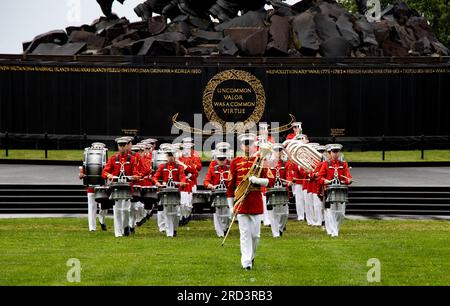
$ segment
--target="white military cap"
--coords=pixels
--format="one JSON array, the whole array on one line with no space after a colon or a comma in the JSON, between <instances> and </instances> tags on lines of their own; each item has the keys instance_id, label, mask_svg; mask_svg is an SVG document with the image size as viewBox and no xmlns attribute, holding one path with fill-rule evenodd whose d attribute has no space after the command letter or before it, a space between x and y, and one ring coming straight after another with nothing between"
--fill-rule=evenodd
<instances>
[{"instance_id":1,"label":"white military cap","mask_svg":"<svg viewBox=\"0 0 450 306\"><path fill-rule=\"evenodd\" d=\"M327 147L323 145L320 145L316 147L317 152L318 151L322 151L322 152L327 150Z\"/></svg>"},{"instance_id":2,"label":"white military cap","mask_svg":"<svg viewBox=\"0 0 450 306\"><path fill-rule=\"evenodd\" d=\"M216 149L220 149L225 148L223 149L228 149L232 146L229 143L225 142L221 142L216 144Z\"/></svg>"},{"instance_id":3,"label":"white military cap","mask_svg":"<svg viewBox=\"0 0 450 306\"><path fill-rule=\"evenodd\" d=\"M327 151L338 150L342 150L343 146L340 144L329 144L327 148Z\"/></svg>"},{"instance_id":4,"label":"white military cap","mask_svg":"<svg viewBox=\"0 0 450 306\"><path fill-rule=\"evenodd\" d=\"M182 143L181 146L182 149L190 149L194 147L194 144L192 143Z\"/></svg>"},{"instance_id":5,"label":"white military cap","mask_svg":"<svg viewBox=\"0 0 450 306\"><path fill-rule=\"evenodd\" d=\"M254 142L256 138L256 135L252 133L245 133L247 134L242 134L238 136L238 141L242 143L247 142Z\"/></svg>"},{"instance_id":6,"label":"white military cap","mask_svg":"<svg viewBox=\"0 0 450 306\"><path fill-rule=\"evenodd\" d=\"M127 140L128 142L132 142L134 139L134 137L130 136L124 136L123 138Z\"/></svg>"},{"instance_id":7,"label":"white military cap","mask_svg":"<svg viewBox=\"0 0 450 306\"><path fill-rule=\"evenodd\" d=\"M116 138L115 141L118 144L125 144L129 143L129 142L128 138L124 137L118 137L120 138Z\"/></svg>"},{"instance_id":8,"label":"white military cap","mask_svg":"<svg viewBox=\"0 0 450 306\"><path fill-rule=\"evenodd\" d=\"M135 145L133 145L131 149L131 150L136 152L141 150L141 145L137 144Z\"/></svg>"},{"instance_id":9,"label":"white military cap","mask_svg":"<svg viewBox=\"0 0 450 306\"><path fill-rule=\"evenodd\" d=\"M291 125L291 127L297 127L301 128L302 124L302 122L293 122Z\"/></svg>"},{"instance_id":10,"label":"white military cap","mask_svg":"<svg viewBox=\"0 0 450 306\"><path fill-rule=\"evenodd\" d=\"M102 149L106 147L106 145L104 143L96 142L91 144L91 148L93 148Z\"/></svg>"},{"instance_id":11,"label":"white military cap","mask_svg":"<svg viewBox=\"0 0 450 306\"><path fill-rule=\"evenodd\" d=\"M216 159L219 158L227 158L228 156L228 150L224 148L220 149L215 150L215 155Z\"/></svg>"},{"instance_id":12,"label":"white military cap","mask_svg":"<svg viewBox=\"0 0 450 306\"><path fill-rule=\"evenodd\" d=\"M175 143L170 146L176 150L180 150L182 146L182 144L180 143Z\"/></svg>"},{"instance_id":13,"label":"white military cap","mask_svg":"<svg viewBox=\"0 0 450 306\"><path fill-rule=\"evenodd\" d=\"M182 143L191 143L195 140L193 138L189 137L185 138L183 138L182 141Z\"/></svg>"},{"instance_id":14,"label":"white military cap","mask_svg":"<svg viewBox=\"0 0 450 306\"><path fill-rule=\"evenodd\" d=\"M144 143L148 143L153 144L159 141L157 139L149 138L150 139L146 139L141 142Z\"/></svg>"},{"instance_id":15,"label":"white military cap","mask_svg":"<svg viewBox=\"0 0 450 306\"><path fill-rule=\"evenodd\" d=\"M259 128L262 129L268 130L269 126L269 124L265 122L261 122L260 124L259 122Z\"/></svg>"}]
</instances>

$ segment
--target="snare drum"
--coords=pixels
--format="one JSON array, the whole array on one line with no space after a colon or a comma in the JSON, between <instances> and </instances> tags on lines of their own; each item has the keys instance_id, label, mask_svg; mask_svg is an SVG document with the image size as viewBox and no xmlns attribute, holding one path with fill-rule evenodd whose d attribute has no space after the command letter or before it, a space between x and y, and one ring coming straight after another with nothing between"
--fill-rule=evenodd
<instances>
[{"instance_id":1,"label":"snare drum","mask_svg":"<svg viewBox=\"0 0 450 306\"><path fill-rule=\"evenodd\" d=\"M147 209L148 210L153 208L154 204L158 203L158 188L154 186L142 186L141 189L141 200L144 204L146 210Z\"/></svg>"},{"instance_id":2,"label":"snare drum","mask_svg":"<svg viewBox=\"0 0 450 306\"><path fill-rule=\"evenodd\" d=\"M112 183L110 186L111 192L110 199L113 200L128 200L132 198L131 189L131 187L129 183Z\"/></svg>"},{"instance_id":3,"label":"snare drum","mask_svg":"<svg viewBox=\"0 0 450 306\"><path fill-rule=\"evenodd\" d=\"M224 207L228 207L228 205L226 191L225 189L217 189L212 191L212 196L211 194L212 200L212 206L217 208Z\"/></svg>"},{"instance_id":4,"label":"snare drum","mask_svg":"<svg viewBox=\"0 0 450 306\"><path fill-rule=\"evenodd\" d=\"M194 192L192 198L192 203L193 205L196 204L198 205L210 203L211 193L212 192L206 191L200 191L198 192Z\"/></svg>"},{"instance_id":5,"label":"snare drum","mask_svg":"<svg viewBox=\"0 0 450 306\"><path fill-rule=\"evenodd\" d=\"M179 210L181 196L180 194L180 190L177 188L172 188L166 187L159 192L158 195L160 203L164 208L164 212L165 211L167 215L174 215L178 214Z\"/></svg>"},{"instance_id":6,"label":"snare drum","mask_svg":"<svg viewBox=\"0 0 450 306\"><path fill-rule=\"evenodd\" d=\"M268 210L272 210L273 206L284 205L288 204L289 202L288 192L286 188L282 187L277 187L279 188L271 188L267 189L266 195L267 201L267 208Z\"/></svg>"},{"instance_id":7,"label":"snare drum","mask_svg":"<svg viewBox=\"0 0 450 306\"><path fill-rule=\"evenodd\" d=\"M110 196L110 188L107 186L99 186L101 187L96 187L94 188L95 194L95 201L100 204L101 204L101 209L103 210L112 208L114 204L114 201L109 200Z\"/></svg>"},{"instance_id":8,"label":"snare drum","mask_svg":"<svg viewBox=\"0 0 450 306\"><path fill-rule=\"evenodd\" d=\"M331 204L338 203L347 203L348 201L348 186L339 184L331 184L333 185L328 185L326 188L326 202Z\"/></svg>"}]
</instances>

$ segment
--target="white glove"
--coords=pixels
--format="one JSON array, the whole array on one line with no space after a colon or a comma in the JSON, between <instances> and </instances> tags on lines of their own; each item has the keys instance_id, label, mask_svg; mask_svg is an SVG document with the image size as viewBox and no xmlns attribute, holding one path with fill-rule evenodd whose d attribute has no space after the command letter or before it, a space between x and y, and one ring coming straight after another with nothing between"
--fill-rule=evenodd
<instances>
[{"instance_id":1,"label":"white glove","mask_svg":"<svg viewBox=\"0 0 450 306\"><path fill-rule=\"evenodd\" d=\"M230 209L233 209L234 205L234 198L230 197L227 198L228 205Z\"/></svg>"},{"instance_id":2,"label":"white glove","mask_svg":"<svg viewBox=\"0 0 450 306\"><path fill-rule=\"evenodd\" d=\"M249 181L253 184L262 186L267 187L269 182L270 181L266 178L258 178L254 176L251 176L249 179Z\"/></svg>"}]
</instances>

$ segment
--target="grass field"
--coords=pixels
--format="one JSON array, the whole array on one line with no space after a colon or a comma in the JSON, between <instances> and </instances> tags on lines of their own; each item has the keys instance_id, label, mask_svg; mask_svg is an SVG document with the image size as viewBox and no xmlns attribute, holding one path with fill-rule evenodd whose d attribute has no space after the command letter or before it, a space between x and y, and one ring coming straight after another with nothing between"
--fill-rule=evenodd
<instances>
[{"instance_id":1,"label":"grass field","mask_svg":"<svg viewBox=\"0 0 450 306\"><path fill-rule=\"evenodd\" d=\"M413 150L411 151L386 151L384 162L394 162L443 161L450 161L450 150L426 150L422 161L421 156L421 151L417 150ZM0 159L17 159L40 160L45 160L45 154L43 150L9 150L8 158L6 155L5 150L0 150ZM367 151L365 152L344 152L346 160L350 162L382 162L382 151ZM48 160L83 161L83 151L79 150L48 150ZM205 161L209 161L211 156L210 152L204 152L202 159ZM110 156L116 152L109 152Z\"/></svg>"},{"instance_id":2,"label":"grass field","mask_svg":"<svg viewBox=\"0 0 450 306\"><path fill-rule=\"evenodd\" d=\"M258 251L253 272L240 269L238 230L235 225L225 247L220 247L220 239L215 237L211 220L193 221L186 227L180 228L178 238L167 238L157 231L155 221L148 223L133 236L118 239L113 237L112 220L108 220L109 232L87 232L87 219L0 219L0 285L228 285L250 286L255 285L450 285L450 223L446 221L426 221L376 220L364 221L346 220L342 227L341 235L337 238L330 238L319 228L309 228L303 223L289 221L288 230L280 240L270 237L270 228L263 227ZM69 283L65 277L70 268L65 264L70 257L80 259L82 270L80 283ZM368 283L367 276L369 269L366 262L371 258L378 258L381 263L381 283Z\"/></svg>"}]
</instances>

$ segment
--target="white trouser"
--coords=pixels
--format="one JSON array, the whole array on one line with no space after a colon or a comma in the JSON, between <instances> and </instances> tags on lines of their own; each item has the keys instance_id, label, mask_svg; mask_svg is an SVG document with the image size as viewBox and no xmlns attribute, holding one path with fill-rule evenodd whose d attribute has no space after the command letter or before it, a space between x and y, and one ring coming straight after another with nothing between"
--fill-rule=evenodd
<instances>
[{"instance_id":1,"label":"white trouser","mask_svg":"<svg viewBox=\"0 0 450 306\"><path fill-rule=\"evenodd\" d=\"M130 200L130 211L129 226L130 228L134 228L136 227L137 217L137 205L136 207L137 202L131 202Z\"/></svg>"},{"instance_id":2,"label":"white trouser","mask_svg":"<svg viewBox=\"0 0 450 306\"><path fill-rule=\"evenodd\" d=\"M312 193L308 192L307 190L303 190L304 194L305 204L305 210L306 220L308 225L312 225L314 224L313 205L313 198Z\"/></svg>"},{"instance_id":3,"label":"white trouser","mask_svg":"<svg viewBox=\"0 0 450 306\"><path fill-rule=\"evenodd\" d=\"M106 224L106 217L108 213L108 209L105 209L103 210L100 203L99 205L99 212L98 217L100 224Z\"/></svg>"},{"instance_id":4,"label":"white trouser","mask_svg":"<svg viewBox=\"0 0 450 306\"><path fill-rule=\"evenodd\" d=\"M142 220L147 215L147 211L146 211L143 203L141 202L137 202L135 203L136 213L136 222L138 222Z\"/></svg>"},{"instance_id":5,"label":"white trouser","mask_svg":"<svg viewBox=\"0 0 450 306\"><path fill-rule=\"evenodd\" d=\"M167 224L165 211L163 209L162 211L158 211L157 215L157 219L158 227L160 232L165 232L167 230L166 225Z\"/></svg>"},{"instance_id":6,"label":"white trouser","mask_svg":"<svg viewBox=\"0 0 450 306\"><path fill-rule=\"evenodd\" d=\"M214 225L215 230L218 237L224 237L229 226L231 221L230 214L230 209L227 207L216 207L216 211L213 215Z\"/></svg>"},{"instance_id":7,"label":"white trouser","mask_svg":"<svg viewBox=\"0 0 450 306\"><path fill-rule=\"evenodd\" d=\"M271 221L271 228L273 237L280 237L280 232L283 232L288 220L289 210L287 203L286 205L276 205L272 207L274 208L270 211L272 216Z\"/></svg>"},{"instance_id":8,"label":"white trouser","mask_svg":"<svg viewBox=\"0 0 450 306\"><path fill-rule=\"evenodd\" d=\"M260 238L261 215L239 214L237 217L239 226L240 234L241 263L244 268L248 267L252 267L252 261L256 255L256 251Z\"/></svg>"},{"instance_id":9,"label":"white trouser","mask_svg":"<svg viewBox=\"0 0 450 306\"><path fill-rule=\"evenodd\" d=\"M129 226L131 202L130 200L117 200L115 201L114 210L114 224L115 236L118 237L122 237L124 233L124 228L128 226Z\"/></svg>"},{"instance_id":10,"label":"white trouser","mask_svg":"<svg viewBox=\"0 0 450 306\"><path fill-rule=\"evenodd\" d=\"M304 196L302 188L302 185L298 184L296 184L292 187L295 198L296 208L297 216L297 220L304 220L305 216L305 203Z\"/></svg>"},{"instance_id":11,"label":"white trouser","mask_svg":"<svg viewBox=\"0 0 450 306\"><path fill-rule=\"evenodd\" d=\"M97 207L97 203L95 200L95 193L87 193L88 205L88 221L89 231L96 231L96 221Z\"/></svg>"},{"instance_id":12,"label":"white trouser","mask_svg":"<svg viewBox=\"0 0 450 306\"><path fill-rule=\"evenodd\" d=\"M331 204L330 208L325 209L325 222L326 230L328 234L334 237L337 237L339 233L339 228L345 217L345 207L346 207L345 203L339 203L335 204Z\"/></svg>"},{"instance_id":13,"label":"white trouser","mask_svg":"<svg viewBox=\"0 0 450 306\"><path fill-rule=\"evenodd\" d=\"M177 206L177 212L175 213L171 213L165 212L166 229L166 233L167 237L172 237L174 236L174 232L178 229L180 217L180 206Z\"/></svg>"},{"instance_id":14,"label":"white trouser","mask_svg":"<svg viewBox=\"0 0 450 306\"><path fill-rule=\"evenodd\" d=\"M318 195L314 193L313 196L313 207L314 223L313 225L317 226L321 226L324 219L323 212L323 203L320 199Z\"/></svg>"},{"instance_id":15,"label":"white trouser","mask_svg":"<svg viewBox=\"0 0 450 306\"><path fill-rule=\"evenodd\" d=\"M197 191L197 185L193 185L192 188L192 193L198 192Z\"/></svg>"},{"instance_id":16,"label":"white trouser","mask_svg":"<svg viewBox=\"0 0 450 306\"><path fill-rule=\"evenodd\" d=\"M267 209L267 199L265 195L263 194L262 193L263 205L263 222L264 226L269 226L270 224L270 217L269 213Z\"/></svg>"},{"instance_id":17,"label":"white trouser","mask_svg":"<svg viewBox=\"0 0 450 306\"><path fill-rule=\"evenodd\" d=\"M186 218L187 218L191 215L192 209L192 193L184 192L180 192L180 205L181 203L180 211L181 217Z\"/></svg>"}]
</instances>

